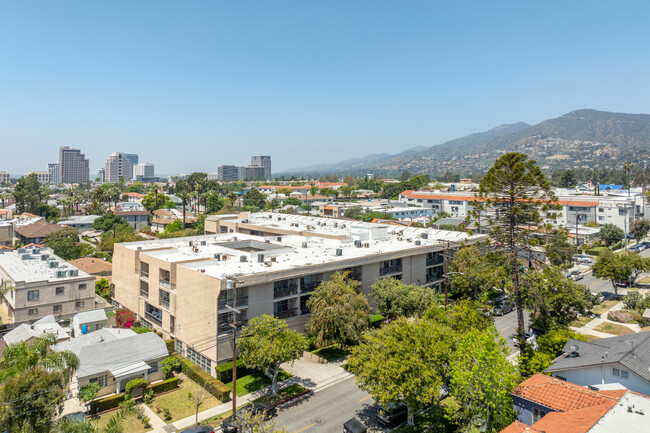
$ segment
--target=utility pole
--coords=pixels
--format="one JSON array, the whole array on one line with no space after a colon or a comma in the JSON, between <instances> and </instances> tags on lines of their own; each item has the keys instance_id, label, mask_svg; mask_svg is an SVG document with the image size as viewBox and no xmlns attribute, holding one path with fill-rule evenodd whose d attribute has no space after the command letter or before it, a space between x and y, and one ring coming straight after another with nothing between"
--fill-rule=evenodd
<instances>
[{"instance_id":1,"label":"utility pole","mask_svg":"<svg viewBox=\"0 0 650 433\"><path fill-rule=\"evenodd\" d=\"M575 257L576 265L580 264L579 263L578 256L578 213L576 213L576 219L575 238Z\"/></svg>"},{"instance_id":2,"label":"utility pole","mask_svg":"<svg viewBox=\"0 0 650 433\"><path fill-rule=\"evenodd\" d=\"M220 310L218 304L218 298L217 301L217 345L218 343L219 329L218 331L219 324L218 315L220 311L222 312L228 311L233 314L233 319L229 326L233 329L232 350L232 362L233 366L232 375L232 413L236 413L236 402L237 394L236 396L237 362L237 330L238 324L237 315L242 311L237 308L237 293L236 291L237 283L242 281L234 279L228 279L226 282L226 289L232 289L233 293L233 306L227 305L222 309Z\"/></svg>"},{"instance_id":3,"label":"utility pole","mask_svg":"<svg viewBox=\"0 0 650 433\"><path fill-rule=\"evenodd\" d=\"M449 283L448 266L448 262L450 258L449 255L449 241L446 241L446 245L444 259L444 264L443 269L444 267L445 283L445 311L447 310L448 300L448 289Z\"/></svg>"}]
</instances>

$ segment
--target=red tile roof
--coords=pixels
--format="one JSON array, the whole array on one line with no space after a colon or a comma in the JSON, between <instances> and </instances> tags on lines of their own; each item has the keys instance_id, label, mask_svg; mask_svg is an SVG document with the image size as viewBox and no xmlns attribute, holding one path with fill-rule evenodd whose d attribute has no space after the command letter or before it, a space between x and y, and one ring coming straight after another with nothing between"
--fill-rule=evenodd
<instances>
[{"instance_id":1,"label":"red tile roof","mask_svg":"<svg viewBox=\"0 0 650 433\"><path fill-rule=\"evenodd\" d=\"M514 422L500 432L501 433L545 433L534 428L530 427L525 424L515 420Z\"/></svg>"},{"instance_id":2,"label":"red tile roof","mask_svg":"<svg viewBox=\"0 0 650 433\"><path fill-rule=\"evenodd\" d=\"M398 195L408 195L413 193L415 191L413 190L406 190L402 192Z\"/></svg>"},{"instance_id":3,"label":"red tile roof","mask_svg":"<svg viewBox=\"0 0 650 433\"><path fill-rule=\"evenodd\" d=\"M617 401L617 397L611 396L558 379L538 373L523 382L513 390L512 394L519 397L532 401L557 411L565 412L570 410L596 406L602 404Z\"/></svg>"},{"instance_id":4,"label":"red tile roof","mask_svg":"<svg viewBox=\"0 0 650 433\"><path fill-rule=\"evenodd\" d=\"M122 195L124 195L129 197L140 198L144 198L144 195L139 193L133 192L127 192Z\"/></svg>"},{"instance_id":5,"label":"red tile roof","mask_svg":"<svg viewBox=\"0 0 650 433\"><path fill-rule=\"evenodd\" d=\"M0 245L0 249L2 249L13 250L13 249L7 246Z\"/></svg>"},{"instance_id":6,"label":"red tile roof","mask_svg":"<svg viewBox=\"0 0 650 433\"><path fill-rule=\"evenodd\" d=\"M543 418L533 425L534 430L548 433L562 433L566 432L577 433L585 433L589 431L610 409L616 405L617 401L609 401L609 402L594 406L573 410L566 412L552 412L547 414Z\"/></svg>"}]
</instances>

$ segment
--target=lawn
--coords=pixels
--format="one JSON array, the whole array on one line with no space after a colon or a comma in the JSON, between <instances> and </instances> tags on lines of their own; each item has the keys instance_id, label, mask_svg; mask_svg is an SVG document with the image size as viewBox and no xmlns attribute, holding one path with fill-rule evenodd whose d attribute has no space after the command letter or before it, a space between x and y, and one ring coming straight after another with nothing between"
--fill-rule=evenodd
<instances>
[{"instance_id":1,"label":"lawn","mask_svg":"<svg viewBox=\"0 0 650 433\"><path fill-rule=\"evenodd\" d=\"M194 382L188 379L181 380L179 389L154 397L153 401L148 406L164 420L164 409L167 408L170 412L172 417L171 420L165 420L168 424L195 414L196 408L195 404L188 398L188 393L195 395L201 391L201 387ZM202 411L219 405L221 402L210 394L209 396L198 409Z\"/></svg>"},{"instance_id":2,"label":"lawn","mask_svg":"<svg viewBox=\"0 0 650 433\"><path fill-rule=\"evenodd\" d=\"M323 348L317 349L311 352L311 353L320 357L328 361L329 362L333 362L338 360L348 355L351 352L347 349L341 349L335 346L329 346Z\"/></svg>"},{"instance_id":3,"label":"lawn","mask_svg":"<svg viewBox=\"0 0 650 433\"><path fill-rule=\"evenodd\" d=\"M613 307L621 301L615 300L608 300L594 307L593 307L591 311L597 314L602 314Z\"/></svg>"},{"instance_id":4,"label":"lawn","mask_svg":"<svg viewBox=\"0 0 650 433\"><path fill-rule=\"evenodd\" d=\"M650 276L645 276L641 278L636 282L643 284L650 284Z\"/></svg>"},{"instance_id":5,"label":"lawn","mask_svg":"<svg viewBox=\"0 0 650 433\"><path fill-rule=\"evenodd\" d=\"M271 385L271 379L262 372L257 373L237 378L237 396L241 397L242 396L258 390L267 386ZM291 377L291 375L284 370L280 370L277 379L278 382L282 381ZM225 385L232 390L232 382L230 382Z\"/></svg>"},{"instance_id":6,"label":"lawn","mask_svg":"<svg viewBox=\"0 0 650 433\"><path fill-rule=\"evenodd\" d=\"M432 433L445 433L455 431L455 430L451 424L444 416L444 406L434 406L419 415L415 417L415 427L410 427L405 423L390 432L393 433L413 433L426 431Z\"/></svg>"},{"instance_id":7,"label":"lawn","mask_svg":"<svg viewBox=\"0 0 650 433\"><path fill-rule=\"evenodd\" d=\"M620 325L612 323L606 322L601 323L601 324L594 328L594 330L611 334L616 335L620 335L633 334L634 331L627 327Z\"/></svg>"},{"instance_id":8,"label":"lawn","mask_svg":"<svg viewBox=\"0 0 650 433\"><path fill-rule=\"evenodd\" d=\"M570 323L570 326L577 327L582 327L584 326L588 323L593 320L593 319L587 316L580 316Z\"/></svg>"},{"instance_id":9,"label":"lawn","mask_svg":"<svg viewBox=\"0 0 650 433\"><path fill-rule=\"evenodd\" d=\"M602 338L593 335L587 334L580 334L587 339L585 340L587 341L591 341L596 340Z\"/></svg>"},{"instance_id":10,"label":"lawn","mask_svg":"<svg viewBox=\"0 0 650 433\"><path fill-rule=\"evenodd\" d=\"M284 400L297 395L308 390L308 389L298 384L295 384L288 387L282 389L278 391L278 397L273 398L268 395L259 398L254 401L262 401L274 403Z\"/></svg>"},{"instance_id":11,"label":"lawn","mask_svg":"<svg viewBox=\"0 0 650 433\"><path fill-rule=\"evenodd\" d=\"M145 428L141 420L137 418L135 414L125 417L122 424L125 428L124 430L130 433L144 433L151 430L151 427ZM119 410L115 410L100 415L94 416L90 419L90 421L94 428L98 431L105 427L109 419L117 414Z\"/></svg>"}]
</instances>

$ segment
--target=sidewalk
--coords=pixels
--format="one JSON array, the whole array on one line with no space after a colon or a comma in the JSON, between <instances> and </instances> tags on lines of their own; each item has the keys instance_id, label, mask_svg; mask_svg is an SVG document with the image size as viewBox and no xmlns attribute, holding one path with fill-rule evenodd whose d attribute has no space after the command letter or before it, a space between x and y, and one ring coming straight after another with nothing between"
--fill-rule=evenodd
<instances>
[{"instance_id":1,"label":"sidewalk","mask_svg":"<svg viewBox=\"0 0 650 433\"><path fill-rule=\"evenodd\" d=\"M636 324L630 324L615 322L607 319L607 314L611 311L623 310L624 306L623 302L619 302L611 308L603 313L602 313L600 318L595 318L582 327L571 327L570 329L577 332L602 338L608 338L613 337L616 335L597 331L594 329L603 323L608 322L626 327L637 333L641 331L640 325Z\"/></svg>"},{"instance_id":2,"label":"sidewalk","mask_svg":"<svg viewBox=\"0 0 650 433\"><path fill-rule=\"evenodd\" d=\"M278 389L282 389L295 384L299 384L313 391L315 391L351 376L351 374L339 366L344 362L332 363L320 363L304 356L294 362L293 366L284 363L280 367L294 376L278 383ZM190 416L168 425L158 427L154 426L153 417L147 414L151 419L151 425L156 428L147 433L172 433L195 425L196 419L195 415ZM232 400L201 412L198 415L199 422L201 422L228 411L232 410ZM269 392L270 386L237 398L237 407L241 406L265 395ZM160 420L160 418L152 412L153 415ZM212 425L216 428L219 425Z\"/></svg>"}]
</instances>

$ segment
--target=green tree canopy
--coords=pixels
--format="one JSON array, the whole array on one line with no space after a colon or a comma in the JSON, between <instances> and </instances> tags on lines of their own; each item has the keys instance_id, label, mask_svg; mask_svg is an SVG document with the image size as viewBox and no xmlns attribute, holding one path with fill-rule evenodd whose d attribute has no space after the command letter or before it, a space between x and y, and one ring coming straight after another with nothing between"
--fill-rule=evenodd
<instances>
[{"instance_id":1,"label":"green tree canopy","mask_svg":"<svg viewBox=\"0 0 650 433\"><path fill-rule=\"evenodd\" d=\"M369 308L368 301L360 292L361 283L348 277L348 273L336 272L329 280L322 283L312 294L306 304L311 312L311 316L306 325L308 332L316 338L316 343L319 347L323 347L335 344L343 348L346 343L360 341L362 332L367 328Z\"/></svg>"},{"instance_id":2,"label":"green tree canopy","mask_svg":"<svg viewBox=\"0 0 650 433\"><path fill-rule=\"evenodd\" d=\"M643 240L647 235L650 230L650 221L643 219L637 219L631 223L630 227L630 231L637 241Z\"/></svg>"},{"instance_id":3,"label":"green tree canopy","mask_svg":"<svg viewBox=\"0 0 650 433\"><path fill-rule=\"evenodd\" d=\"M142 204L149 212L153 212L158 209L175 209L176 205L172 202L168 196L162 193L150 192L142 198Z\"/></svg>"},{"instance_id":4,"label":"green tree canopy","mask_svg":"<svg viewBox=\"0 0 650 433\"><path fill-rule=\"evenodd\" d=\"M377 311L383 316L388 319L395 319L399 317L418 317L424 314L433 304L437 304L440 299L440 295L436 294L432 289L414 285L408 285L399 280L392 278L384 278L376 281L371 287L371 294L377 306Z\"/></svg>"},{"instance_id":5,"label":"green tree canopy","mask_svg":"<svg viewBox=\"0 0 650 433\"><path fill-rule=\"evenodd\" d=\"M100 231L105 232L113 230L113 227L117 225L128 225L127 221L111 212L107 212L107 213L100 217L96 219L93 223L93 228Z\"/></svg>"},{"instance_id":6,"label":"green tree canopy","mask_svg":"<svg viewBox=\"0 0 650 433\"><path fill-rule=\"evenodd\" d=\"M554 229L545 247L546 256L553 266L563 266L572 263L572 253L575 253L575 249L569 244L568 239L569 239L565 229Z\"/></svg>"},{"instance_id":7,"label":"green tree canopy","mask_svg":"<svg viewBox=\"0 0 650 433\"><path fill-rule=\"evenodd\" d=\"M480 300L485 292L492 290L500 290L504 292L511 289L510 271L507 258L501 251L485 251L477 245L471 245L458 249L449 267L449 284L452 297Z\"/></svg>"},{"instance_id":8,"label":"green tree canopy","mask_svg":"<svg viewBox=\"0 0 650 433\"><path fill-rule=\"evenodd\" d=\"M632 276L636 268L641 267L641 263L638 259L638 255L631 253L614 253L608 250L604 250L599 254L597 259L592 268L592 275L598 278L609 279L613 287L615 293L618 294L618 288L616 284L617 281L626 281Z\"/></svg>"},{"instance_id":9,"label":"green tree canopy","mask_svg":"<svg viewBox=\"0 0 650 433\"><path fill-rule=\"evenodd\" d=\"M64 227L64 228L47 236L44 243L53 250L56 255L66 260L71 260L79 258L81 250L78 244L78 235L76 229L69 227Z\"/></svg>"},{"instance_id":10,"label":"green tree canopy","mask_svg":"<svg viewBox=\"0 0 650 433\"><path fill-rule=\"evenodd\" d=\"M305 336L289 328L285 321L268 315L261 315L250 320L247 326L243 328L239 344L239 357L247 367L262 370L271 380L271 396L277 396L277 377L281 363L292 362L296 359L301 357L308 345Z\"/></svg>"},{"instance_id":11,"label":"green tree canopy","mask_svg":"<svg viewBox=\"0 0 650 433\"><path fill-rule=\"evenodd\" d=\"M623 240L624 236L623 230L613 224L609 223L601 226L599 234L600 239L608 246L614 244Z\"/></svg>"},{"instance_id":12,"label":"green tree canopy","mask_svg":"<svg viewBox=\"0 0 650 433\"><path fill-rule=\"evenodd\" d=\"M251 188L250 190L243 194L242 199L244 206L254 206L260 209L263 209L266 203L266 196L262 193L256 188Z\"/></svg>"},{"instance_id":13,"label":"green tree canopy","mask_svg":"<svg viewBox=\"0 0 650 433\"><path fill-rule=\"evenodd\" d=\"M14 188L13 193L17 212L21 213L26 211L37 215L39 206L42 203L46 196L44 188L41 185L36 174L33 173L29 175L19 178Z\"/></svg>"}]
</instances>

